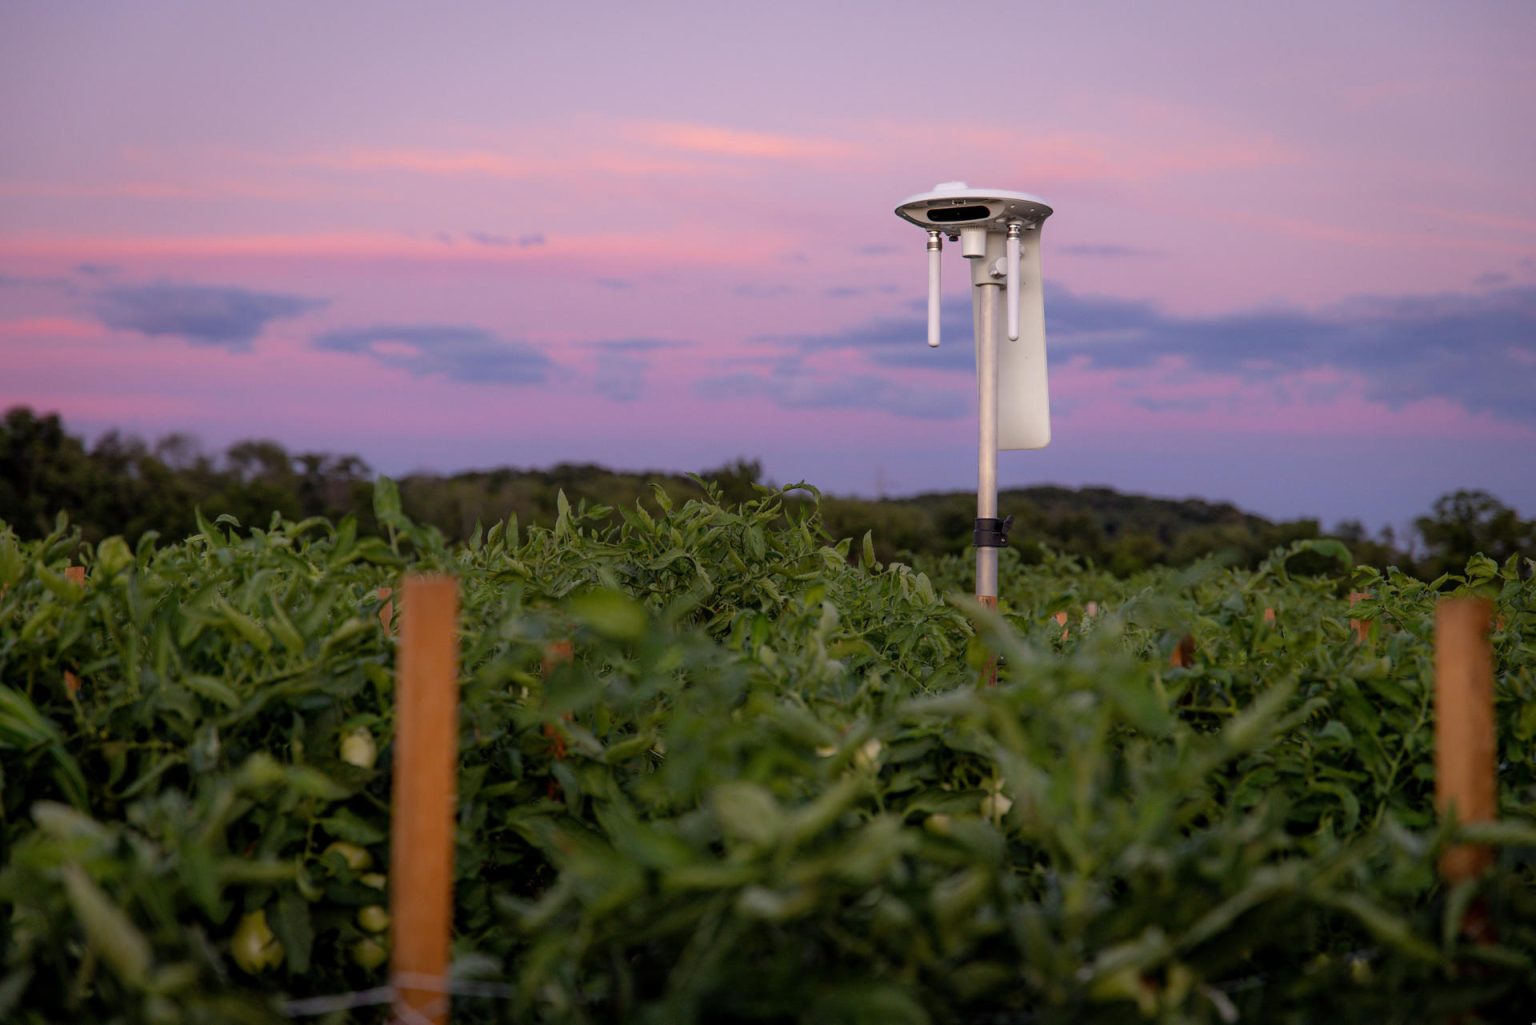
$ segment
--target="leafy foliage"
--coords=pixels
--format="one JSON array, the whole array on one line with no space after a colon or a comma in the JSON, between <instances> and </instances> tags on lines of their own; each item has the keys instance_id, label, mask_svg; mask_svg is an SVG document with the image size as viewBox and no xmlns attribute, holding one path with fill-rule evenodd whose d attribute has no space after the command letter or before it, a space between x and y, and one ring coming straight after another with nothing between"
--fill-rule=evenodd
<instances>
[{"instance_id":1,"label":"leafy foliage","mask_svg":"<svg viewBox=\"0 0 1536 1025\"><path fill-rule=\"evenodd\" d=\"M371 509L385 536L360 538L355 520L273 520L265 530L202 519L183 544L81 543L67 525L27 543L0 526L0 879L0 1019L21 1022L274 1022L285 999L379 986L377 906L387 852L394 637L378 613L402 571L452 571L462 583L462 678L455 949L462 976L512 981L510 1000L459 1000L457 1022L1141 1022L1435 1021L1536 1000L1536 654L1536 590L1517 561L1477 560L1433 587L1394 571L1354 570L1337 542L1298 540L1250 571L1205 563L1122 578L1048 550L1033 565L1005 550L1000 614L964 598L969 560L949 555L917 567L882 560L875 541L833 543L815 515L788 514L788 489L678 501L664 489L627 508L558 504L549 527L503 522L457 546L409 518L387 484ZM1497 847L1489 876L1447 891L1435 878L1436 853L1459 833L1432 816L1432 609L1442 589L1472 589L1496 599L1501 822L1462 830ZM1497 939L1470 943L1458 925L1476 903ZM1001 656L999 687L978 687L982 664ZM72 555L89 569L84 588L63 573Z\"/></svg>"}]
</instances>

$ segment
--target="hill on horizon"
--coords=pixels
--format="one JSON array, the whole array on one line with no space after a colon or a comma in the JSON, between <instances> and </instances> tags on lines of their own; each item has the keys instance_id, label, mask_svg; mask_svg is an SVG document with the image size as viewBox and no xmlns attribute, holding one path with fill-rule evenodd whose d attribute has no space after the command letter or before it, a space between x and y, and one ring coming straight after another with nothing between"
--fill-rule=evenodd
<instances>
[{"instance_id":1,"label":"hill on horizon","mask_svg":"<svg viewBox=\"0 0 1536 1025\"><path fill-rule=\"evenodd\" d=\"M67 432L58 416L15 406L0 420L0 517L24 537L46 535L62 510L89 541L118 533L133 542L150 530L172 539L195 532L195 509L209 518L230 514L246 527L263 526L276 514L292 519L355 516L363 532L377 531L372 509L373 471L358 455L289 451L273 440L247 440L211 455L186 435L172 434L152 443L111 430L91 444ZM1418 537L1399 539L1388 529L1373 537L1358 523L1343 523L1326 532L1316 518L1275 521L1225 501L1132 494L1107 486L1034 485L1000 492L999 512L1014 517L1013 543L1026 561L1039 561L1047 548L1090 560L1121 576L1155 565L1184 565L1214 553L1234 563L1253 565L1278 545L1331 535L1346 543L1356 560L1434 576L1479 551L1498 559L1536 551L1536 526L1482 491L1449 493L1416 522ZM606 507L610 522L637 503L654 505L653 484L680 500L704 494L703 479L727 502L753 499L762 483L761 463L740 459L697 475L663 471L624 471L590 463L561 463L545 469L502 467L445 474L416 472L398 479L404 512L458 540L515 515L521 524L553 524L562 492L573 506ZM970 546L975 510L974 491L929 491L906 497L870 499L822 493L820 509L824 526L833 539L869 535L881 561L965 552Z\"/></svg>"}]
</instances>

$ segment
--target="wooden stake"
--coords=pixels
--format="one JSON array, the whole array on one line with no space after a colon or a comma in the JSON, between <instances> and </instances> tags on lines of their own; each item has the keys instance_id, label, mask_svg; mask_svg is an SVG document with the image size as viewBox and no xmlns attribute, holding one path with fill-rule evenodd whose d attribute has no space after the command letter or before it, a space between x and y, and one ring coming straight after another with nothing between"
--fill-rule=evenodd
<instances>
[{"instance_id":1,"label":"wooden stake","mask_svg":"<svg viewBox=\"0 0 1536 1025\"><path fill-rule=\"evenodd\" d=\"M1362 645L1369 640L1372 622L1368 620L1350 618L1349 624L1355 635L1355 642ZM1369 592L1351 592L1348 599L1351 606L1372 597Z\"/></svg>"},{"instance_id":2,"label":"wooden stake","mask_svg":"<svg viewBox=\"0 0 1536 1025\"><path fill-rule=\"evenodd\" d=\"M83 588L86 581L86 567L70 565L65 568L65 576L67 580ZM64 676L64 682L67 692L72 696L77 695L81 687L81 683L78 677L72 672L66 670Z\"/></svg>"},{"instance_id":3,"label":"wooden stake","mask_svg":"<svg viewBox=\"0 0 1536 1025\"><path fill-rule=\"evenodd\" d=\"M1436 808L1442 816L1453 815L1460 823L1490 821L1497 817L1496 776L1496 744L1493 707L1493 667L1489 633L1492 604L1481 598L1450 598L1437 603L1435 626L1435 740ZM1442 877L1451 884L1480 874L1492 864L1492 852L1487 846L1459 844L1444 852L1439 865Z\"/></svg>"},{"instance_id":4,"label":"wooden stake","mask_svg":"<svg viewBox=\"0 0 1536 1025\"><path fill-rule=\"evenodd\" d=\"M541 671L543 676L547 677L553 672L556 666L572 662L574 655L574 647L569 638L547 642L541 660Z\"/></svg>"},{"instance_id":5,"label":"wooden stake","mask_svg":"<svg viewBox=\"0 0 1536 1025\"><path fill-rule=\"evenodd\" d=\"M393 603L390 599L394 590L389 587L379 587L377 593L378 597L384 601L378 611L379 620L387 634L391 630L393 619Z\"/></svg>"},{"instance_id":6,"label":"wooden stake","mask_svg":"<svg viewBox=\"0 0 1536 1025\"><path fill-rule=\"evenodd\" d=\"M446 986L450 952L458 719L458 583L453 577L410 575L402 582L398 670L390 883L392 954L391 971L396 1017L445 1025L449 1020Z\"/></svg>"},{"instance_id":7,"label":"wooden stake","mask_svg":"<svg viewBox=\"0 0 1536 1025\"><path fill-rule=\"evenodd\" d=\"M574 650L571 640L565 639L552 641L546 644L541 662L542 676L547 679L558 665L573 662ZM563 760L567 753L564 735L551 723L546 723L543 728L543 734L549 741L549 753L556 761ZM558 784L551 780L550 786L552 799L558 791ZM561 717L570 722L573 718L572 713L566 712Z\"/></svg>"},{"instance_id":8,"label":"wooden stake","mask_svg":"<svg viewBox=\"0 0 1536 1025\"><path fill-rule=\"evenodd\" d=\"M1195 640L1192 635L1187 634L1181 637L1177 645L1170 654L1169 665L1174 668L1188 667L1192 665L1196 649Z\"/></svg>"}]
</instances>

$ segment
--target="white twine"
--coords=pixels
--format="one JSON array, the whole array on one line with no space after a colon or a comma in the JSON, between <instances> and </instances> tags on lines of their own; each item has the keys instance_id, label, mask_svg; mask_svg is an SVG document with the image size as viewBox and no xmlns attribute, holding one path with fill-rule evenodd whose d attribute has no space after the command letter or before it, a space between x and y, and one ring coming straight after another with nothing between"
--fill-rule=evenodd
<instances>
[{"instance_id":1,"label":"white twine","mask_svg":"<svg viewBox=\"0 0 1536 1025\"><path fill-rule=\"evenodd\" d=\"M317 996L287 1001L281 1005L281 1012L288 1018L312 1017L360 1007L393 1003L396 1020L404 1025L432 1025L427 1015L435 1015L447 1009L447 995L509 1000L517 993L514 986L503 982L457 979L413 973L400 973L392 977L392 984L367 990ZM443 998L422 1009L408 1007L398 999L404 990L444 994Z\"/></svg>"}]
</instances>

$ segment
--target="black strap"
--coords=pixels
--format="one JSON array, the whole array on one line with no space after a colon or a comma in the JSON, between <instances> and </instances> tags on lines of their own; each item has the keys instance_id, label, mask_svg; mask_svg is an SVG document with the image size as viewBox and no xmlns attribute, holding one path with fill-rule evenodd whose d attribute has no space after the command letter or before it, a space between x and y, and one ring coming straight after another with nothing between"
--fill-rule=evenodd
<instances>
[{"instance_id":1,"label":"black strap","mask_svg":"<svg viewBox=\"0 0 1536 1025\"><path fill-rule=\"evenodd\" d=\"M1015 518L1011 515L1003 519L991 518L976 518L973 540L974 547L984 547L999 548L1008 546L1008 533Z\"/></svg>"}]
</instances>

